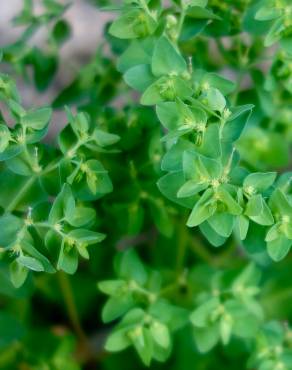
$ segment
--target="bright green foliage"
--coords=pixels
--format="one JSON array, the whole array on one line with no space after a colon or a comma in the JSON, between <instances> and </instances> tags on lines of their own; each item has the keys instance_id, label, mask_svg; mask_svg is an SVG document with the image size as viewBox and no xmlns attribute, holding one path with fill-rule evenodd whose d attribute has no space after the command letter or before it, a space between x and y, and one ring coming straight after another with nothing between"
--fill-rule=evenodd
<instances>
[{"instance_id":1,"label":"bright green foliage","mask_svg":"<svg viewBox=\"0 0 292 370\"><path fill-rule=\"evenodd\" d=\"M281 39L285 49L286 45L291 51L291 46L288 44L291 43L292 27L292 10L290 1L284 0L276 1L278 0L266 0L259 9L256 13L255 18L260 21L268 21L273 20L272 26L265 38L265 46L270 46Z\"/></svg>"},{"instance_id":2,"label":"bright green foliage","mask_svg":"<svg viewBox=\"0 0 292 370\"><path fill-rule=\"evenodd\" d=\"M168 150L162 162L163 171L176 172L176 180L180 185L172 196L162 187L163 179L160 180L160 189L169 199L194 197L194 206L187 222L190 227L199 226L211 244L217 246L224 243L234 230L242 241L247 237L250 221L264 227L274 225L274 215L267 198L276 178L276 173L249 173L238 167L239 157L234 143L239 139L252 110L252 105L233 107L224 97L234 90L234 84L214 73L208 73L189 67L176 46L166 35L157 38L149 59L149 50L144 62L126 69L127 59L132 55L126 50L122 58L125 82L142 92L141 103L146 105L157 104L157 116L169 133L162 139L168 143ZM281 238L273 249L277 249L276 253L271 252L271 243L268 244L269 255L276 260L283 258L290 248L290 238L286 239ZM128 48L138 47L132 43Z\"/></svg>"},{"instance_id":3,"label":"bright green foliage","mask_svg":"<svg viewBox=\"0 0 292 370\"><path fill-rule=\"evenodd\" d=\"M59 269L71 274L76 272L78 264L78 256L88 259L89 255L87 250L88 246L102 241L106 235L91 230L96 222L96 211L87 203L81 203L95 200L107 193L112 191L112 184L107 172L101 163L95 157L95 153L101 151L105 152L107 147L113 145L119 140L118 136L94 127L86 114L81 112L74 116L67 111L69 123L60 134L58 138L59 149L54 149L54 157L51 149L41 142L48 130L48 126L51 119L52 109L44 108L32 111L27 111L22 107L19 99L15 100L9 99L8 108L15 121L13 128L9 128L2 123L1 150L0 159L4 164L2 170L7 185L16 189L16 193L5 194L1 197L0 202L4 210L0 218L1 230L0 244L10 264L10 273L13 284L17 287L21 286L27 278L29 270L52 273ZM31 191L33 195L33 199L26 198ZM51 197L56 198L51 203Z\"/></svg>"},{"instance_id":4,"label":"bright green foliage","mask_svg":"<svg viewBox=\"0 0 292 370\"><path fill-rule=\"evenodd\" d=\"M57 71L62 58L60 52L62 46L73 34L65 13L75 2L51 0L24 0L22 12L14 18L14 24L22 26L24 32L14 43L0 47L0 368L4 370L77 370L81 369L124 370L145 368L179 370L225 369L292 370L291 306L292 184L289 166L291 157L292 127L291 95L292 91L292 6L289 0L170 0L126 0L116 3L105 0L90 1L114 15L105 28L105 38L67 85L59 84ZM52 99L42 94L43 107L31 104L22 98L15 81L42 92L50 86L57 88ZM36 45L34 36L41 29L46 36L45 43ZM95 26L88 25L88 33L95 33ZM66 120L67 124L56 128L55 124Z\"/></svg>"},{"instance_id":5,"label":"bright green foliage","mask_svg":"<svg viewBox=\"0 0 292 370\"><path fill-rule=\"evenodd\" d=\"M99 283L99 289L110 296L103 309L102 316L104 322L109 322L123 316L121 320L107 340L105 348L110 351L120 351L132 345L146 365L150 365L152 360L165 361L170 355L172 346L171 333L182 327L188 321L187 310L175 306L163 297L163 292L167 291L168 287L163 287L160 274L154 271L147 271L133 250L130 250L121 255L117 255L116 266L118 280L110 280Z\"/></svg>"},{"instance_id":6,"label":"bright green foliage","mask_svg":"<svg viewBox=\"0 0 292 370\"><path fill-rule=\"evenodd\" d=\"M202 295L202 303L199 296L200 305L191 313L190 320L194 327L194 337L198 347L201 352L207 352L220 341L225 345L229 344L232 334L241 338L252 338L256 336L258 332L260 324L263 318L263 313L261 307L254 297L259 293L258 283L259 277L258 272L253 265L250 265L235 278L229 287L224 281L224 276L215 275L211 282L212 291L208 294Z\"/></svg>"}]
</instances>

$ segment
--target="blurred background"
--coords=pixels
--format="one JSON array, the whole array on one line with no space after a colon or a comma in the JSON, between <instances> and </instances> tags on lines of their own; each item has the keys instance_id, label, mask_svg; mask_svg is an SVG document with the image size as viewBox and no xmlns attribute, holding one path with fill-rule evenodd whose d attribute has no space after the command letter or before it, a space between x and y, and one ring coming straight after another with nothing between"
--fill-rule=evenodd
<instances>
[{"instance_id":1,"label":"blurred background","mask_svg":"<svg viewBox=\"0 0 292 370\"><path fill-rule=\"evenodd\" d=\"M103 4L98 0L73 0L69 1L70 5L63 14L62 19L67 22L70 28L70 35L58 50L58 67L52 83L49 84L47 88L42 91L37 90L34 86L26 81L18 75L17 85L22 96L24 106L31 107L51 104L58 93L72 82L76 77L81 67L90 62L96 53L97 49L104 43L102 36L105 25L113 18L113 14L99 9ZM6 48L19 42L24 33L26 26L16 24L15 19L21 12L24 7L25 0L11 0L1 2L0 9L0 49ZM45 51L49 50L47 43L48 37L48 27L40 27L28 41L28 45L37 47ZM59 131L63 126L66 119L63 106L54 112L53 125L51 129L54 135L57 128ZM34 1L34 11L36 15L41 14L44 10L41 0ZM6 72L11 73L11 70L5 70L5 64L1 72ZM59 3L68 4L67 0L60 0Z\"/></svg>"}]
</instances>

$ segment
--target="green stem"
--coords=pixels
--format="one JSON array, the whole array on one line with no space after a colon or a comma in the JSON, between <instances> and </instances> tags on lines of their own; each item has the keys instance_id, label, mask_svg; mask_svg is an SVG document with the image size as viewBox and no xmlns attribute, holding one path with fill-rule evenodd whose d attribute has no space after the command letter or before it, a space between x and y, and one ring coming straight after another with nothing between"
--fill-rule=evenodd
<instances>
[{"instance_id":1,"label":"green stem","mask_svg":"<svg viewBox=\"0 0 292 370\"><path fill-rule=\"evenodd\" d=\"M70 282L68 277L64 272L60 271L57 273L61 291L64 299L64 301L68 314L71 324L76 334L82 343L88 343L87 338L85 333L82 328L79 318L74 298Z\"/></svg>"},{"instance_id":2,"label":"green stem","mask_svg":"<svg viewBox=\"0 0 292 370\"><path fill-rule=\"evenodd\" d=\"M178 236L179 234L178 243L178 250L176 264L176 269L177 275L181 274L182 270L183 270L185 257L187 248L188 236L188 231L184 223L179 224Z\"/></svg>"},{"instance_id":3,"label":"green stem","mask_svg":"<svg viewBox=\"0 0 292 370\"><path fill-rule=\"evenodd\" d=\"M194 253L204 261L209 264L214 266L214 263L213 256L210 254L205 245L203 245L201 241L197 238L192 237L191 239L190 237L190 247Z\"/></svg>"},{"instance_id":4,"label":"green stem","mask_svg":"<svg viewBox=\"0 0 292 370\"><path fill-rule=\"evenodd\" d=\"M35 175L30 177L29 177L19 192L8 205L5 210L6 213L13 211L26 193L33 184L37 178L37 176Z\"/></svg>"},{"instance_id":5,"label":"green stem","mask_svg":"<svg viewBox=\"0 0 292 370\"><path fill-rule=\"evenodd\" d=\"M146 1L144 0L140 0L140 4L142 8L148 15L150 17L156 21L155 17L153 17L153 15L150 10Z\"/></svg>"},{"instance_id":6,"label":"green stem","mask_svg":"<svg viewBox=\"0 0 292 370\"><path fill-rule=\"evenodd\" d=\"M177 35L177 40L179 39L181 34L183 25L184 23L186 12L184 8L182 8L178 24Z\"/></svg>"}]
</instances>

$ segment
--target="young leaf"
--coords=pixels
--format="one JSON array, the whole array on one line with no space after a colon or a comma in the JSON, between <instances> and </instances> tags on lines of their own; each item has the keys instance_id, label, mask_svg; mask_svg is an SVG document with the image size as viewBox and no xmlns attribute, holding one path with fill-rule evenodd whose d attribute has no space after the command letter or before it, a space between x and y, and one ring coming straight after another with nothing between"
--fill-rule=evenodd
<instances>
[{"instance_id":1,"label":"young leaf","mask_svg":"<svg viewBox=\"0 0 292 370\"><path fill-rule=\"evenodd\" d=\"M165 75L169 75L173 73L179 74L185 72L187 67L186 63L184 59L174 45L170 42L168 38L163 35L157 42L154 49L152 60L152 71L154 75L158 77Z\"/></svg>"}]
</instances>

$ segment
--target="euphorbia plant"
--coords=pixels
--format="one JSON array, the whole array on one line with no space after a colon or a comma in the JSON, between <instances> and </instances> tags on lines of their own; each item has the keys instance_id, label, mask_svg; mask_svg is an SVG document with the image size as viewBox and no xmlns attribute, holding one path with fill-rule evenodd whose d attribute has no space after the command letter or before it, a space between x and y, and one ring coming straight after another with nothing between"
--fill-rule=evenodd
<instances>
[{"instance_id":1,"label":"euphorbia plant","mask_svg":"<svg viewBox=\"0 0 292 370\"><path fill-rule=\"evenodd\" d=\"M59 48L70 34L70 27L62 18L68 5L43 0L44 14L35 15L32 1L25 1L24 10L16 20L27 25L26 36L14 44L3 47L2 63L11 75L0 74L1 121L0 152L1 259L0 362L3 369L76 369L157 368L188 369L192 363L198 369L226 368L269 370L292 369L290 261L289 251L292 245L292 220L291 173L288 168L291 142L291 73L292 49L291 6L288 1L216 1L198 0L180 1L126 0L121 4L108 4L102 9L113 12L115 19L104 29L111 53L101 48L68 86L64 87L46 107L28 107L23 104L13 78L16 72L21 79L29 77L28 68L33 67L35 84L39 91L49 85L57 68ZM53 109L64 111L68 123L53 141L46 139ZM34 48L29 40L33 30L45 24L50 35L44 51ZM41 53L54 59L55 69L43 69L45 85L40 83L36 58ZM50 346L35 343L41 335ZM51 310L60 309L61 315L52 316ZM134 350L138 355L129 361L129 354ZM97 311L105 325L98 322ZM27 297L25 305L19 297Z\"/></svg>"}]
</instances>

